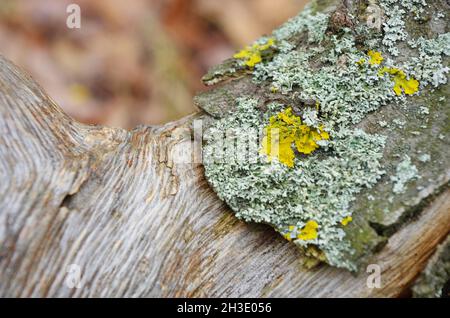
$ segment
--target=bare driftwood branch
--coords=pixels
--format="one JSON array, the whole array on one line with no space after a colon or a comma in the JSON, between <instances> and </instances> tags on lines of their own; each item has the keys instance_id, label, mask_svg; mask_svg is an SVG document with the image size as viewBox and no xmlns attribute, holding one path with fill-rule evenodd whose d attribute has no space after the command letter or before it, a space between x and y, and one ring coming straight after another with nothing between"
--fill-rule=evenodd
<instances>
[{"instance_id":1,"label":"bare driftwood branch","mask_svg":"<svg viewBox=\"0 0 450 318\"><path fill-rule=\"evenodd\" d=\"M401 130L391 130L384 160L389 164L399 146L409 144L429 150L437 160L424 169L421 190L413 190L395 197L392 202L387 201L388 185L379 183L372 191L377 205L368 205L363 196L354 204L361 213L356 219L351 233L357 233L358 227L365 232L361 256L366 263L377 264L381 270L381 287L367 285L370 273L363 271L356 275L323 264L310 270L303 267L304 258L294 244L289 244L269 226L240 222L211 189L204 178L202 165L194 159L199 157L199 145L192 137L192 125L195 120L211 121L214 116L221 117L241 93L264 97L264 93L243 74L198 97L195 103L205 109L179 121L156 127L142 126L131 131L79 124L66 115L30 77L4 58L0 59L0 296L41 297L85 297L100 296L163 297L167 296L250 297L280 296L297 297L395 297L407 294L412 283L425 266L436 247L448 234L450 222L450 199L448 161L448 142L432 136L446 128L446 104L436 103L433 109L433 120L421 136L409 135L403 139ZM386 117L400 116L408 119L407 128L413 129L420 124L389 104L360 125L372 132L381 131L374 118L381 114ZM448 97L449 84L437 92ZM73 288L74 275L81 278L78 288ZM415 101L435 104L437 97L433 99ZM376 209L390 212L380 216ZM213 75L222 75L219 67Z\"/></svg>"}]
</instances>

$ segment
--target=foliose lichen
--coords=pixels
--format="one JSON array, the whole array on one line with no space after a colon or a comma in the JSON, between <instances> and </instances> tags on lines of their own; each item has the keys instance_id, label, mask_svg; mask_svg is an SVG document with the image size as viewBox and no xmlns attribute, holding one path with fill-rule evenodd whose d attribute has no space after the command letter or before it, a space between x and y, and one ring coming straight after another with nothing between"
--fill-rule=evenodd
<instances>
[{"instance_id":1,"label":"foliose lichen","mask_svg":"<svg viewBox=\"0 0 450 318\"><path fill-rule=\"evenodd\" d=\"M293 168L275 159L270 160L265 154L258 152L255 158L238 158L244 153L255 154L249 149L262 149L258 137L265 125L270 121L270 117L279 114L287 105L272 104L269 111L263 114L257 109L258 101L254 99L238 99L237 104L237 111L220 120L208 130L205 136L207 143L204 149L204 163L206 177L220 197L235 211L237 216L247 221L267 223L273 226L283 235L290 238L296 245L306 247L312 243L324 251L330 263L354 269L353 264L347 264L341 255L349 251L349 247L343 239L345 235L342 221L351 217L350 205L355 195L363 188L375 183L383 173L379 161L382 156L384 137L366 134L361 130L342 127L331 134L329 144L309 155L295 156ZM313 235L307 225L314 221L317 225L317 235Z\"/></svg>"},{"instance_id":2,"label":"foliose lichen","mask_svg":"<svg viewBox=\"0 0 450 318\"><path fill-rule=\"evenodd\" d=\"M427 5L426 0L409 0L405 1L389 0L383 0L379 2L386 16L383 26L384 36L382 40L383 45L389 53L395 56L399 56L398 42L407 40L409 36L405 28L407 17L412 15L415 19L419 19L424 12Z\"/></svg>"},{"instance_id":3,"label":"foliose lichen","mask_svg":"<svg viewBox=\"0 0 450 318\"><path fill-rule=\"evenodd\" d=\"M393 192L397 194L404 193L406 189L406 183L414 179L419 178L418 171L415 165L412 164L409 156L405 156L404 160L398 164L395 175L390 177L393 182Z\"/></svg>"},{"instance_id":4,"label":"foliose lichen","mask_svg":"<svg viewBox=\"0 0 450 318\"><path fill-rule=\"evenodd\" d=\"M368 114L388 104L404 107L409 95L420 95L424 90L435 88L447 82L448 67L444 66L442 58L450 53L450 34L443 34L434 39L414 38L406 32L406 20L412 11L414 19L418 19L427 6L425 0L410 0L406 1L380 0L386 16L382 36L359 27L351 28L345 26L336 33L327 31L330 15L314 11L312 5L306 7L304 11L273 32L270 37L265 37L235 56L250 69L254 84L267 88L268 93L285 96L295 103L272 102L262 108L260 98L255 95L237 99L235 109L226 116L216 121L205 134L204 161L206 177L219 196L235 211L237 217L246 221L270 224L287 239L305 249L318 248L322 259L335 266L355 270L357 265L346 256L352 254L352 248L346 238L345 227L353 227L352 203L359 192L375 185L385 172L381 164L386 137L378 134L369 134L357 126ZM405 157L396 169L396 176L392 177L393 193L399 194L405 191L410 181L420 176L409 157ZM413 52L407 61L397 58L399 42L405 43ZM278 152L275 156L269 148L271 131L278 128ZM270 47L275 46L274 54L268 59L259 58L260 48L265 48L271 38ZM303 100L315 100L315 107L304 106ZM386 127L387 123L380 119L379 126ZM304 138L302 147L297 141ZM360 38L364 39L362 47Z\"/></svg>"},{"instance_id":5,"label":"foliose lichen","mask_svg":"<svg viewBox=\"0 0 450 318\"><path fill-rule=\"evenodd\" d=\"M448 297L448 287L450 283L450 235L448 235L446 239L439 245L433 255L429 260L427 265L415 283L412 289L414 298L444 298Z\"/></svg>"}]
</instances>

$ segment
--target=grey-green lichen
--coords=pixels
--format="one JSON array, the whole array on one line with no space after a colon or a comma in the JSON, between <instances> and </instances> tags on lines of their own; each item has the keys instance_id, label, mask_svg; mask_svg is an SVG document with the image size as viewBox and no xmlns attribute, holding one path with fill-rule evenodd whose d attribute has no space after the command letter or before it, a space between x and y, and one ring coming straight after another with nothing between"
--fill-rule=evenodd
<instances>
[{"instance_id":1,"label":"grey-green lichen","mask_svg":"<svg viewBox=\"0 0 450 318\"><path fill-rule=\"evenodd\" d=\"M343 240L345 235L340 222L347 217L351 216L350 205L356 193L360 192L362 188L375 183L383 173L379 161L382 156L384 141L383 136L369 135L358 129L350 129L343 127L333 132L333 137L326 148L309 156L295 158L295 167L291 169L279 162L269 162L265 155L256 153L255 161L249 165L250 158L239 158L247 148L259 149L257 134L267 122L270 116L282 110L286 105L272 104L268 112L261 114L256 107L259 102L255 99L238 99L237 104L237 111L225 118L218 121L204 136L208 143L204 150L204 162L206 176L220 197L235 211L237 216L247 221L268 223L285 235L289 227L301 229L310 219L319 223L318 238L306 241L293 238L295 243L301 246L316 245L325 252L330 263L354 269L351 264L346 264L340 255L349 248ZM239 143L245 144L240 150L236 149Z\"/></svg>"},{"instance_id":2,"label":"grey-green lichen","mask_svg":"<svg viewBox=\"0 0 450 318\"><path fill-rule=\"evenodd\" d=\"M405 156L404 160L398 164L395 175L390 177L393 182L393 192L397 194L404 193L406 189L406 184L411 180L419 178L418 171L415 165L412 164L409 156Z\"/></svg>"},{"instance_id":3,"label":"grey-green lichen","mask_svg":"<svg viewBox=\"0 0 450 318\"><path fill-rule=\"evenodd\" d=\"M312 6L307 6L300 14L295 17L291 19L279 28L274 30L273 34L277 40L281 42L285 41L289 41L293 37L304 32L308 32L308 40L310 43L319 42L323 40L325 36L325 32L328 26L329 15L321 13L312 14L312 10L313 12Z\"/></svg>"},{"instance_id":4,"label":"grey-green lichen","mask_svg":"<svg viewBox=\"0 0 450 318\"><path fill-rule=\"evenodd\" d=\"M395 104L399 107L406 107L407 95L418 94L428 88L433 89L447 82L448 69L441 58L450 52L449 34L444 34L435 39L415 38L406 33L406 19L412 11L416 20L424 11L427 3L422 0L397 1L383 0L379 2L386 13L387 19L383 26L383 36L359 27L342 27L339 33L327 32L331 15L315 12L310 5L300 14L272 33L278 51L270 58L255 64L251 73L255 84L267 87L267 91L288 97L292 104L273 102L264 108L260 108L261 100L254 96L238 99L234 110L214 124L205 134L204 161L206 177L217 193L235 212L238 217L247 221L267 223L301 247L316 246L324 252L328 263L352 270L356 269L355 263L348 258L353 250L346 240L345 226L342 221L352 216L352 203L359 192L374 185L384 173L381 163L385 141L384 136L365 132L357 126L368 114L387 104ZM312 127L321 127L330 134L330 139L311 155L296 155L292 169L275 160L269 161L266 155L260 152L262 135L271 118L291 106L297 109L303 123ZM392 180L393 192L397 194L404 192L412 179L420 177L409 157L405 157ZM318 224L317 237L308 240L300 239L297 235L312 220ZM416 53L407 61L396 58L400 41L405 43ZM369 51L380 53L384 58L373 61ZM314 100L317 107L304 107L304 100ZM421 83L417 88L405 87L416 80ZM403 121L394 117L392 122L398 127ZM251 158L239 158L245 153L252 153ZM387 126L386 121L379 120L379 126ZM361 47L360 37L364 38L365 48ZM425 110L421 110L422 115L427 115Z\"/></svg>"},{"instance_id":5,"label":"grey-green lichen","mask_svg":"<svg viewBox=\"0 0 450 318\"><path fill-rule=\"evenodd\" d=\"M441 35L440 35L435 39L425 39L421 37L415 40L408 41L411 48L417 48L419 54L406 63L406 68L424 85L431 84L434 88L447 83L447 75L450 70L450 67L442 65L442 55L450 56L450 33L446 33Z\"/></svg>"},{"instance_id":6,"label":"grey-green lichen","mask_svg":"<svg viewBox=\"0 0 450 318\"><path fill-rule=\"evenodd\" d=\"M419 155L418 160L424 163L427 162L429 162L431 160L431 156L428 154L427 153Z\"/></svg>"},{"instance_id":7,"label":"grey-green lichen","mask_svg":"<svg viewBox=\"0 0 450 318\"><path fill-rule=\"evenodd\" d=\"M379 2L386 16L383 26L384 36L381 42L388 52L395 56L399 55L398 42L407 40L409 36L405 28L407 16L413 16L414 19L420 19L425 10L427 4L425 0L411 0L407 1L389 0L384 0Z\"/></svg>"},{"instance_id":8,"label":"grey-green lichen","mask_svg":"<svg viewBox=\"0 0 450 318\"><path fill-rule=\"evenodd\" d=\"M446 284L448 285L450 280L450 234L443 243L438 246L434 254L430 259L425 269L415 283L412 289L414 298L437 298L441 297L446 298L450 295L443 294L443 290Z\"/></svg>"}]
</instances>

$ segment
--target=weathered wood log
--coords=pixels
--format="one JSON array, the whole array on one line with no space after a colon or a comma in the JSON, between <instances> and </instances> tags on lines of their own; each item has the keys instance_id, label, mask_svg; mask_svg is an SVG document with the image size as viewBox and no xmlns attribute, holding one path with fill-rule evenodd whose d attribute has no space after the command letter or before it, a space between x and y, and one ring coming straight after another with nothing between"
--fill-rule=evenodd
<instances>
[{"instance_id":1,"label":"weathered wood log","mask_svg":"<svg viewBox=\"0 0 450 318\"><path fill-rule=\"evenodd\" d=\"M27 297L86 297L99 296L120 297L213 296L230 297L290 297L395 297L404 295L437 246L448 235L450 220L450 192L447 187L449 175L447 161L442 162L443 169L430 169L429 188L403 198L408 204L395 203L384 221L374 225L390 232L378 235L374 229L370 229L380 251L373 255L365 255L368 263L377 264L381 270L381 287L366 284L370 273L362 272L356 275L323 264L311 270L303 267L304 258L295 246L286 242L268 226L245 223L236 219L227 206L218 199L205 180L201 164L192 160L192 156L198 156L198 144L192 140L192 124L194 120L211 121L211 115L201 111L179 121L156 127L139 127L131 131L79 124L65 114L29 76L1 56L0 68L0 295ZM225 85L249 85L245 78ZM221 105L228 105L213 93L208 93L206 98L218 98ZM388 241L381 249L378 242L384 238ZM381 199L385 194L382 188L377 190ZM226 86L218 89L234 91ZM384 112L396 111L386 107Z\"/></svg>"},{"instance_id":2,"label":"weathered wood log","mask_svg":"<svg viewBox=\"0 0 450 318\"><path fill-rule=\"evenodd\" d=\"M382 289L371 289L366 286L367 275L363 273L355 277L346 271L324 266L309 271L301 266L301 258L295 246L288 244L267 226L247 224L237 220L219 200L205 182L200 165L177 163L174 154L190 153L191 137L185 130L193 119L206 115L200 113L162 127L142 127L129 132L119 129L87 126L75 122L61 111L34 81L2 57L0 64L1 140L1 161L0 222L1 226L0 291L2 296L296 296L314 297L325 296L399 296L422 268L434 248L446 234L450 220L450 192L445 190L417 219L391 237L388 243L373 261L382 267ZM81 267L81 288L69 288L65 282L71 263Z\"/></svg>"}]
</instances>

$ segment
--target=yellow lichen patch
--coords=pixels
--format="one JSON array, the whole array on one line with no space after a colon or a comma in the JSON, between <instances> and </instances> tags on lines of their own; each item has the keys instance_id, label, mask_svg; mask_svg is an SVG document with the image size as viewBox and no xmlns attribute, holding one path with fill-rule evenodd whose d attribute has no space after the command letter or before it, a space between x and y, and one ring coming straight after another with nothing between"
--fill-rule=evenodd
<instances>
[{"instance_id":1,"label":"yellow lichen patch","mask_svg":"<svg viewBox=\"0 0 450 318\"><path fill-rule=\"evenodd\" d=\"M382 76L387 73L393 76L394 84L393 90L399 97L403 91L406 95L411 95L418 91L419 86L419 82L411 76L408 80L405 72L399 69L387 67L383 67L379 72L379 75Z\"/></svg>"},{"instance_id":2,"label":"yellow lichen patch","mask_svg":"<svg viewBox=\"0 0 450 318\"><path fill-rule=\"evenodd\" d=\"M297 134L297 138L295 140L295 144L297 149L300 153L309 154L320 147L319 146L316 141L325 140L329 140L329 134L325 131L324 131L322 127L318 130L307 126L306 125L302 125L299 130L301 134Z\"/></svg>"},{"instance_id":3,"label":"yellow lichen patch","mask_svg":"<svg viewBox=\"0 0 450 318\"><path fill-rule=\"evenodd\" d=\"M286 240L291 241L292 240L291 236L291 232L288 232L283 235L283 236Z\"/></svg>"},{"instance_id":4,"label":"yellow lichen patch","mask_svg":"<svg viewBox=\"0 0 450 318\"><path fill-rule=\"evenodd\" d=\"M384 59L381 54L381 53L376 51L370 50L368 51L368 55L370 58L368 62L371 65L377 65L381 64L381 63Z\"/></svg>"},{"instance_id":5,"label":"yellow lichen patch","mask_svg":"<svg viewBox=\"0 0 450 318\"><path fill-rule=\"evenodd\" d=\"M312 220L309 220L297 236L298 239L303 240L311 240L316 239L318 235L317 231L318 227L318 223L316 221Z\"/></svg>"},{"instance_id":6,"label":"yellow lichen patch","mask_svg":"<svg viewBox=\"0 0 450 318\"><path fill-rule=\"evenodd\" d=\"M282 112L271 117L269 121L269 125L265 128L265 135L263 139L261 153L266 154L270 160L276 158L285 165L292 168L294 164L295 155L292 146L293 143L299 152L305 154L310 154L320 146L316 143L321 140L329 140L329 135L322 127L318 128L310 127L302 123L301 118L293 114L290 106Z\"/></svg>"},{"instance_id":7,"label":"yellow lichen patch","mask_svg":"<svg viewBox=\"0 0 450 318\"><path fill-rule=\"evenodd\" d=\"M359 65L360 65L360 66L364 64L366 61L364 58L362 58L355 63Z\"/></svg>"},{"instance_id":8,"label":"yellow lichen patch","mask_svg":"<svg viewBox=\"0 0 450 318\"><path fill-rule=\"evenodd\" d=\"M303 262L304 267L308 269L312 269L318 265L322 262L326 262L327 258L324 252L321 250L315 245L308 245L306 249L304 249L304 254L305 258Z\"/></svg>"},{"instance_id":9,"label":"yellow lichen patch","mask_svg":"<svg viewBox=\"0 0 450 318\"><path fill-rule=\"evenodd\" d=\"M245 61L245 65L249 67L249 68L253 68L258 63L262 62L262 54L265 50L266 51L275 45L275 40L274 38L270 38L263 44L256 43L251 46L248 46L239 52L234 55L233 57L237 59L241 59Z\"/></svg>"},{"instance_id":10,"label":"yellow lichen patch","mask_svg":"<svg viewBox=\"0 0 450 318\"><path fill-rule=\"evenodd\" d=\"M347 216L349 217L344 217L346 218L342 219L341 224L344 226L346 226L353 220L351 216Z\"/></svg>"}]
</instances>

